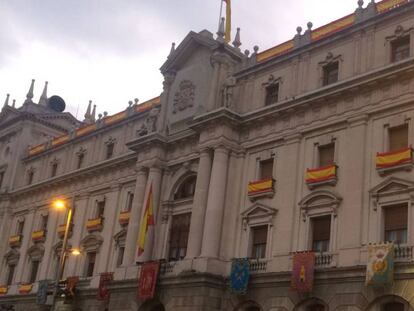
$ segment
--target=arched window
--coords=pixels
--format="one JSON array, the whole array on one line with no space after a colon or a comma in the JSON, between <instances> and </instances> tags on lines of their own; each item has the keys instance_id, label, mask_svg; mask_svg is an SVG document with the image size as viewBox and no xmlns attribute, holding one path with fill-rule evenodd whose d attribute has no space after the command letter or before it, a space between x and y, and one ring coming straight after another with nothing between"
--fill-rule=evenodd
<instances>
[{"instance_id":1,"label":"arched window","mask_svg":"<svg viewBox=\"0 0 414 311\"><path fill-rule=\"evenodd\" d=\"M382 311L404 311L405 309L405 305L399 302L388 302L390 303L383 304L381 310Z\"/></svg>"},{"instance_id":2,"label":"arched window","mask_svg":"<svg viewBox=\"0 0 414 311\"><path fill-rule=\"evenodd\" d=\"M325 306L321 304L313 304L309 306L306 309L306 311L325 311Z\"/></svg>"},{"instance_id":3,"label":"arched window","mask_svg":"<svg viewBox=\"0 0 414 311\"><path fill-rule=\"evenodd\" d=\"M174 200L178 200L183 199L190 198L194 196L196 181L197 177L195 175L189 177L181 183L174 195Z\"/></svg>"}]
</instances>

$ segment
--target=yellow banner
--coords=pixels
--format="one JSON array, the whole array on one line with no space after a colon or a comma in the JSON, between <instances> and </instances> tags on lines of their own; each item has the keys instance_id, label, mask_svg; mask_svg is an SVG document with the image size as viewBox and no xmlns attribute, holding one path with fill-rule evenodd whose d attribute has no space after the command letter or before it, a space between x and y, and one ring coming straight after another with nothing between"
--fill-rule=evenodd
<instances>
[{"instance_id":1,"label":"yellow banner","mask_svg":"<svg viewBox=\"0 0 414 311\"><path fill-rule=\"evenodd\" d=\"M45 236L45 231L43 230L38 230L40 231L36 231L32 232L32 239L34 240L42 238Z\"/></svg>"},{"instance_id":2,"label":"yellow banner","mask_svg":"<svg viewBox=\"0 0 414 311\"><path fill-rule=\"evenodd\" d=\"M145 244L148 228L151 225L155 225L154 217L153 212L153 198L152 185L151 183L147 199L144 213L140 226L138 242L138 256L140 256L144 251Z\"/></svg>"},{"instance_id":3,"label":"yellow banner","mask_svg":"<svg viewBox=\"0 0 414 311\"><path fill-rule=\"evenodd\" d=\"M306 172L306 182L309 183L318 182L334 178L336 177L336 166L334 165L330 165L332 166L328 166L316 169L308 169Z\"/></svg>"},{"instance_id":4,"label":"yellow banner","mask_svg":"<svg viewBox=\"0 0 414 311\"><path fill-rule=\"evenodd\" d=\"M19 286L19 293L23 293L22 294L31 292L33 285L31 284L23 284Z\"/></svg>"},{"instance_id":5,"label":"yellow banner","mask_svg":"<svg viewBox=\"0 0 414 311\"><path fill-rule=\"evenodd\" d=\"M248 194L250 195L259 193L266 192L273 189L273 179L269 178L271 179L259 180L261 181L250 182L248 185Z\"/></svg>"},{"instance_id":6,"label":"yellow banner","mask_svg":"<svg viewBox=\"0 0 414 311\"><path fill-rule=\"evenodd\" d=\"M400 5L404 4L408 2L408 0L385 0L378 3L377 4L377 11L380 13L382 13Z\"/></svg>"},{"instance_id":7,"label":"yellow banner","mask_svg":"<svg viewBox=\"0 0 414 311\"><path fill-rule=\"evenodd\" d=\"M18 243L19 241L20 243L21 237L20 235L12 235L14 236L10 236L9 240L9 244Z\"/></svg>"},{"instance_id":8,"label":"yellow banner","mask_svg":"<svg viewBox=\"0 0 414 311\"><path fill-rule=\"evenodd\" d=\"M8 287L6 286L0 286L0 295L3 294L7 294L8 290Z\"/></svg>"},{"instance_id":9,"label":"yellow banner","mask_svg":"<svg viewBox=\"0 0 414 311\"><path fill-rule=\"evenodd\" d=\"M87 228L94 227L98 226L102 224L102 219L101 217L99 218L93 219L89 219L87 222Z\"/></svg>"},{"instance_id":10,"label":"yellow banner","mask_svg":"<svg viewBox=\"0 0 414 311\"><path fill-rule=\"evenodd\" d=\"M393 166L406 163L410 163L412 160L412 150L411 148L407 148L405 149L404 149L393 152L385 153L381 153L383 154L378 153L376 157L376 164L377 168L380 168Z\"/></svg>"},{"instance_id":11,"label":"yellow banner","mask_svg":"<svg viewBox=\"0 0 414 311\"><path fill-rule=\"evenodd\" d=\"M126 212L121 212L119 215L119 222L121 223L125 223L129 221L130 217L130 212L128 211Z\"/></svg>"},{"instance_id":12,"label":"yellow banner","mask_svg":"<svg viewBox=\"0 0 414 311\"><path fill-rule=\"evenodd\" d=\"M225 40L228 44L231 40L231 0L225 0L226 4L226 23L225 36Z\"/></svg>"}]
</instances>

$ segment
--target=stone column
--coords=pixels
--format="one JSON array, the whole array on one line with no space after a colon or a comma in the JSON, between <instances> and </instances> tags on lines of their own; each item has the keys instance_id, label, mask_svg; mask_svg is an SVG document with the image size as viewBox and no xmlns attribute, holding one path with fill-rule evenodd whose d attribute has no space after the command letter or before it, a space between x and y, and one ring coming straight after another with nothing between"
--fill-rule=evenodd
<instances>
[{"instance_id":1,"label":"stone column","mask_svg":"<svg viewBox=\"0 0 414 311\"><path fill-rule=\"evenodd\" d=\"M140 224L141 224L146 208L146 203L148 198L149 190L152 184L153 204L153 211L154 221L157 219L160 194L162 174L162 171L159 167L155 166L150 168L149 173L148 180L145 193L145 199L143 207L141 211ZM155 226L149 226L146 236L144 251L141 255L137 257L136 262L145 262L151 260L153 255L154 247L154 233Z\"/></svg>"},{"instance_id":2,"label":"stone column","mask_svg":"<svg viewBox=\"0 0 414 311\"><path fill-rule=\"evenodd\" d=\"M147 171L142 167L137 168L137 175L135 188L134 193L134 198L132 208L130 212L130 217L126 236L124 256L122 265L126 266L127 265L131 265L135 263L135 255L137 250L138 228L139 230L140 217L143 205L144 204L145 190L147 182Z\"/></svg>"},{"instance_id":3,"label":"stone column","mask_svg":"<svg viewBox=\"0 0 414 311\"><path fill-rule=\"evenodd\" d=\"M190 258L199 257L201 250L201 245L203 237L203 230L207 203L212 162L210 151L206 149L201 152L200 155L197 179L192 210L191 220L186 258Z\"/></svg>"},{"instance_id":4,"label":"stone column","mask_svg":"<svg viewBox=\"0 0 414 311\"><path fill-rule=\"evenodd\" d=\"M227 175L229 152L230 151L223 147L217 147L214 152L214 157L210 181L210 185L208 193L208 201L206 211L202 246L201 257L206 257L217 258L219 254L220 241L221 237L222 226L224 207L226 188Z\"/></svg>"},{"instance_id":5,"label":"stone column","mask_svg":"<svg viewBox=\"0 0 414 311\"><path fill-rule=\"evenodd\" d=\"M25 219L25 223L23 231L23 240L20 249L20 256L16 271L15 283L26 282L27 280L26 275L29 273L27 272L30 267L27 267L27 253L31 240L31 235L33 228L33 224L35 212L34 210L30 210L26 215Z\"/></svg>"},{"instance_id":6,"label":"stone column","mask_svg":"<svg viewBox=\"0 0 414 311\"><path fill-rule=\"evenodd\" d=\"M213 73L212 77L211 82L207 104L205 111L209 111L213 110L216 106L217 90L219 77L220 71L220 64L218 60L214 57L212 59Z\"/></svg>"}]
</instances>

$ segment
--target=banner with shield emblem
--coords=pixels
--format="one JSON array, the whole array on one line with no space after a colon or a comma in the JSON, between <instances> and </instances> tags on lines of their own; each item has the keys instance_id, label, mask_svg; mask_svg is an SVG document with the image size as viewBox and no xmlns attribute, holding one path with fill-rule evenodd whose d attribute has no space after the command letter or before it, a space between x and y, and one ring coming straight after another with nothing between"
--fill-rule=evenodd
<instances>
[{"instance_id":1,"label":"banner with shield emblem","mask_svg":"<svg viewBox=\"0 0 414 311\"><path fill-rule=\"evenodd\" d=\"M366 285L369 286L382 286L391 284L393 282L394 272L394 243L385 243L383 244L372 244L368 245L368 258L367 262Z\"/></svg>"},{"instance_id":2,"label":"banner with shield emblem","mask_svg":"<svg viewBox=\"0 0 414 311\"><path fill-rule=\"evenodd\" d=\"M246 258L242 258L240 259L233 259L232 264L230 278L230 288L233 293L237 295L246 295L250 274L250 269L249 260Z\"/></svg>"}]
</instances>

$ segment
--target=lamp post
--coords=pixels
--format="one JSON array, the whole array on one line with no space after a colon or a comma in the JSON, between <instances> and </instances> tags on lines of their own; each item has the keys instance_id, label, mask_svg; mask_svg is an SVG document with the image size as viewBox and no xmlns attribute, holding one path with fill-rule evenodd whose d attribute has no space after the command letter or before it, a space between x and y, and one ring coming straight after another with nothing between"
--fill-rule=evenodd
<instances>
[{"instance_id":1,"label":"lamp post","mask_svg":"<svg viewBox=\"0 0 414 311\"><path fill-rule=\"evenodd\" d=\"M73 196L69 205L65 200L57 200L52 203L54 207L59 210L67 208L68 209L68 213L64 235L62 246L61 253L59 260L58 269L57 271L55 285L53 293L52 302L52 310L54 310L55 306L57 293L58 289L58 285L63 275L64 266L67 252L68 252L67 247L68 237L74 211L75 205L75 196ZM71 252L78 256L79 251Z\"/></svg>"}]
</instances>

